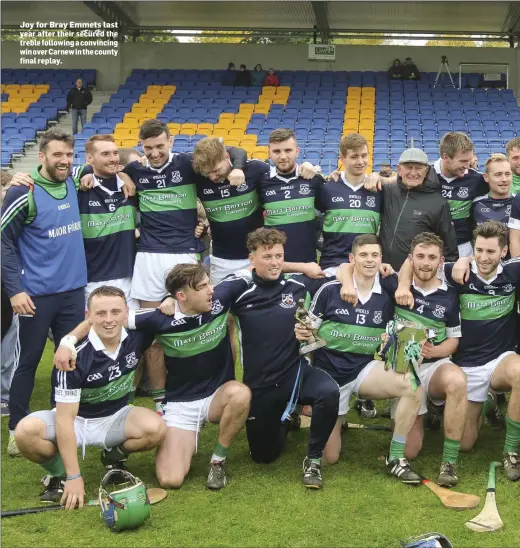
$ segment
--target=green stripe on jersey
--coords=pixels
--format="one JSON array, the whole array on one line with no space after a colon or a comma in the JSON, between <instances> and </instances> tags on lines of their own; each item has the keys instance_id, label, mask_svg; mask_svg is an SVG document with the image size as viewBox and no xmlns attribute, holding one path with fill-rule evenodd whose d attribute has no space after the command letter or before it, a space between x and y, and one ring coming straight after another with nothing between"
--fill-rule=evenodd
<instances>
[{"instance_id":1,"label":"green stripe on jersey","mask_svg":"<svg viewBox=\"0 0 520 548\"><path fill-rule=\"evenodd\" d=\"M439 344L447 338L446 331L446 323L427 318L416 312L396 306L395 309L395 318L402 321L414 322L426 328L435 330L435 336L434 343Z\"/></svg>"},{"instance_id":2,"label":"green stripe on jersey","mask_svg":"<svg viewBox=\"0 0 520 548\"><path fill-rule=\"evenodd\" d=\"M465 219L469 218L472 204L472 200L460 201L462 200L448 200L450 208L451 215L453 220L460 219Z\"/></svg>"},{"instance_id":3,"label":"green stripe on jersey","mask_svg":"<svg viewBox=\"0 0 520 548\"><path fill-rule=\"evenodd\" d=\"M350 352L358 354L373 354L379 347L381 343L381 335L385 332L385 328L371 328L331 321L324 321L320 327L318 333L320 337L327 341L327 349L343 352Z\"/></svg>"},{"instance_id":4,"label":"green stripe on jersey","mask_svg":"<svg viewBox=\"0 0 520 548\"><path fill-rule=\"evenodd\" d=\"M86 239L91 239L98 238L125 231L135 229L135 208L129 205L118 208L115 212L98 214L80 214L81 220L83 236Z\"/></svg>"},{"instance_id":5,"label":"green stripe on jersey","mask_svg":"<svg viewBox=\"0 0 520 548\"><path fill-rule=\"evenodd\" d=\"M263 204L266 212L265 226L273 226L311 221L315 218L314 199L312 196L307 198L303 198L291 200L274 202Z\"/></svg>"},{"instance_id":6,"label":"green stripe on jersey","mask_svg":"<svg viewBox=\"0 0 520 548\"><path fill-rule=\"evenodd\" d=\"M96 404L108 401L121 399L131 391L135 374L135 370L116 379L104 386L93 388L81 388L81 403L90 404Z\"/></svg>"},{"instance_id":7,"label":"green stripe on jersey","mask_svg":"<svg viewBox=\"0 0 520 548\"><path fill-rule=\"evenodd\" d=\"M212 201L202 201L208 218L210 222L215 222L219 223L239 220L249 216L258 209L259 204L257 191L253 191L243 195Z\"/></svg>"},{"instance_id":8,"label":"green stripe on jersey","mask_svg":"<svg viewBox=\"0 0 520 548\"><path fill-rule=\"evenodd\" d=\"M197 355L215 349L224 338L227 332L227 321L228 313L219 316L210 322L194 330L175 333L167 333L155 336L157 340L161 345L167 357L177 358L185 358Z\"/></svg>"},{"instance_id":9,"label":"green stripe on jersey","mask_svg":"<svg viewBox=\"0 0 520 548\"><path fill-rule=\"evenodd\" d=\"M323 232L363 234L376 234L379 225L380 215L377 211L357 209L336 209L327 211L324 219Z\"/></svg>"},{"instance_id":10,"label":"green stripe on jersey","mask_svg":"<svg viewBox=\"0 0 520 548\"><path fill-rule=\"evenodd\" d=\"M165 212L175 210L181 210L196 209L197 205L196 196L196 189L194 184L187 184L178 186L165 188L149 189L138 193L140 211L144 213L149 212Z\"/></svg>"},{"instance_id":11,"label":"green stripe on jersey","mask_svg":"<svg viewBox=\"0 0 520 548\"><path fill-rule=\"evenodd\" d=\"M475 294L464 294L460 296L460 306L461 318L464 320L473 320L478 321L495 320L508 315L513 312L515 296L514 294L502 296L498 296Z\"/></svg>"}]
</instances>

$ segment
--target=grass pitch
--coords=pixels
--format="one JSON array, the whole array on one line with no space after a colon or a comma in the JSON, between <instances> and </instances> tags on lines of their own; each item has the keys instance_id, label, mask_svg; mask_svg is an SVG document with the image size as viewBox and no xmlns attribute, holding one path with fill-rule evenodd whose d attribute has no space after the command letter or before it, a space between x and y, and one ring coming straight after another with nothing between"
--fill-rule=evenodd
<instances>
[{"instance_id":1,"label":"grass pitch","mask_svg":"<svg viewBox=\"0 0 520 548\"><path fill-rule=\"evenodd\" d=\"M423 486L409 487L386 475L378 457L387 452L390 439L389 432L363 431L346 431L343 436L343 449L340 463L324 470L325 489L317 492L304 489L301 483L301 465L306 452L308 429L290 433L286 451L275 464L258 466L250 460L244 431L239 436L228 456L229 484L222 492L210 492L204 488L208 462L217 439L217 427L208 424L201 432L199 448L184 486L179 490L170 492L166 500L153 507L151 519L138 530L116 534L108 530L95 507L69 512L59 511L2 520L2 546L7 547L147 547L151 546L324 547L398 547L401 539L437 530L450 538L455 547L520 547L520 485L509 482L499 468L497 480L497 503L505 528L493 534L471 532L463 524L478 514L484 503L489 463L501 458L504 433L484 427L474 453L461 455L458 470L461 480L457 490L480 495L482 503L478 508L460 512L444 509L436 496ZM21 458L12 459L6 455L7 437L7 419L2 420L2 511L39 505L43 469ZM427 432L424 449L414 465L417 471L430 478L436 478L442 449L442 432ZM38 372L33 399L33 410L48 408L52 351L48 344ZM95 498L103 472L98 449L88 448L85 461L80 462L88 498ZM154 476L154 458L152 452L130 456L129 468L149 486L158 486ZM351 411L349 421L359 422L357 414ZM150 406L150 400L136 400L138 404Z\"/></svg>"}]
</instances>

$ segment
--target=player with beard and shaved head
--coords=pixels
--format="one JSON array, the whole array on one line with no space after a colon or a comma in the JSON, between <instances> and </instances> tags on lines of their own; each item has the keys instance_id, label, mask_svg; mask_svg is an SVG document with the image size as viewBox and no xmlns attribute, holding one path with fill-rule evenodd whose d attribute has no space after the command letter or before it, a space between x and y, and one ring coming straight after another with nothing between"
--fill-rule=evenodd
<instances>
[{"instance_id":1,"label":"player with beard and shaved head","mask_svg":"<svg viewBox=\"0 0 520 548\"><path fill-rule=\"evenodd\" d=\"M43 134L39 143L39 159L41 164L31 172L32 186L14 186L9 189L2 206L2 280L15 313L19 314L19 340L21 351L12 380L10 395L10 437L8 453L16 457L19 453L12 434L17 424L29 411L29 404L34 384L36 369L41 358L50 327L56 343L83 319L85 310L84 288L87 283L87 271L75 183L69 174L72 166L74 139L70 134L58 129L50 129Z\"/></svg>"},{"instance_id":2,"label":"player with beard and shaved head","mask_svg":"<svg viewBox=\"0 0 520 548\"><path fill-rule=\"evenodd\" d=\"M406 455L410 458L415 458L421 448L423 436L423 418L427 411L427 407L439 406L446 402L444 421L445 436L441 468L437 483L450 488L458 483L455 465L457 461L467 411L466 377L462 370L450 361L450 356L457 350L461 333L459 313L459 300L456 291L438 278L437 273L444 261L443 253L444 243L439 237L432 233L421 233L412 240L410 256L402 269L412 269L413 279L411 289L413 300L412 308L397 305L395 309L395 319L414 322L432 331L431 340L426 342L422 348L423 361L419 369L419 375L423 389L423 396L418 418L407 440Z\"/></svg>"}]
</instances>

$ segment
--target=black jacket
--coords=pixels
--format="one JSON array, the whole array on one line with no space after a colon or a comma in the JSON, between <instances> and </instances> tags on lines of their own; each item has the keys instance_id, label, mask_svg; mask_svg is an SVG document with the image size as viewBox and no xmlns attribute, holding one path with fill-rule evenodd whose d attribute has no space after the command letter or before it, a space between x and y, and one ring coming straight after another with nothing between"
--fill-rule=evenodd
<instances>
[{"instance_id":1,"label":"black jacket","mask_svg":"<svg viewBox=\"0 0 520 548\"><path fill-rule=\"evenodd\" d=\"M240 70L236 72L235 86L251 86L251 75L249 71L248 70L242 71Z\"/></svg>"},{"instance_id":2,"label":"black jacket","mask_svg":"<svg viewBox=\"0 0 520 548\"><path fill-rule=\"evenodd\" d=\"M70 108L82 110L86 109L92 101L92 97L91 93L88 89L83 87L79 89L74 87L67 93L67 108L70 109Z\"/></svg>"},{"instance_id":3,"label":"black jacket","mask_svg":"<svg viewBox=\"0 0 520 548\"><path fill-rule=\"evenodd\" d=\"M388 184L383 187L383 208L380 232L380 237L383 253L383 261L391 264L395 270L399 270L409 253L412 239L421 232L433 232L443 239L445 260L449 262L458 260L458 251L455 231L451 216L448 202L440 193L441 186L434 169L430 167L423 185L409 190L398 176L397 184Z\"/></svg>"}]
</instances>

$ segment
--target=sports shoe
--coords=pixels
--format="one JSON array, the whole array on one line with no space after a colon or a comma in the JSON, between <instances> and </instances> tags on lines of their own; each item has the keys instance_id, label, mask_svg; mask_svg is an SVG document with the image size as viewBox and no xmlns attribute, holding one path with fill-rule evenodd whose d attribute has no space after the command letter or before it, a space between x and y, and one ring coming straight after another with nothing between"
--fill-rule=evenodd
<instances>
[{"instance_id":1,"label":"sports shoe","mask_svg":"<svg viewBox=\"0 0 520 548\"><path fill-rule=\"evenodd\" d=\"M11 457L17 457L21 456L21 454L17 446L15 438L14 433L10 433L9 438L7 450L7 454Z\"/></svg>"},{"instance_id":2,"label":"sports shoe","mask_svg":"<svg viewBox=\"0 0 520 548\"><path fill-rule=\"evenodd\" d=\"M40 496L40 502L56 503L60 501L64 492L64 481L59 478L48 475L43 478L41 482L45 488L44 492Z\"/></svg>"},{"instance_id":3,"label":"sports shoe","mask_svg":"<svg viewBox=\"0 0 520 548\"><path fill-rule=\"evenodd\" d=\"M458 482L458 478L455 465L449 462L442 462L441 464L439 476L437 482L439 486L446 487L454 487Z\"/></svg>"},{"instance_id":4,"label":"sports shoe","mask_svg":"<svg viewBox=\"0 0 520 548\"><path fill-rule=\"evenodd\" d=\"M224 461L214 461L210 462L209 469L208 477L206 481L206 487L211 490L219 490L226 486L227 482L226 469L225 459Z\"/></svg>"},{"instance_id":5,"label":"sports shoe","mask_svg":"<svg viewBox=\"0 0 520 548\"><path fill-rule=\"evenodd\" d=\"M303 483L306 488L315 489L321 489L323 486L323 480L321 474L321 464L313 462L306 457L303 462Z\"/></svg>"},{"instance_id":6,"label":"sports shoe","mask_svg":"<svg viewBox=\"0 0 520 548\"><path fill-rule=\"evenodd\" d=\"M427 399L427 411L425 423L426 427L433 431L439 430L441 426L444 410L444 405L438 406L434 404L430 399Z\"/></svg>"},{"instance_id":7,"label":"sports shoe","mask_svg":"<svg viewBox=\"0 0 520 548\"><path fill-rule=\"evenodd\" d=\"M2 418L5 417L9 417L10 413L9 412L9 406L8 402L6 402L2 401L0 404L0 413Z\"/></svg>"},{"instance_id":8,"label":"sports shoe","mask_svg":"<svg viewBox=\"0 0 520 548\"><path fill-rule=\"evenodd\" d=\"M355 407L361 417L368 419L375 418L377 415L377 411L372 400L368 399L365 400L359 399L356 402Z\"/></svg>"},{"instance_id":9,"label":"sports shoe","mask_svg":"<svg viewBox=\"0 0 520 548\"><path fill-rule=\"evenodd\" d=\"M518 481L520 478L520 459L518 453L512 452L504 453L503 459L504 469L509 480L514 481Z\"/></svg>"},{"instance_id":10,"label":"sports shoe","mask_svg":"<svg viewBox=\"0 0 520 548\"><path fill-rule=\"evenodd\" d=\"M390 461L389 461L387 456L385 460L389 474L393 475L403 482L403 483L412 485L421 483L421 479L412 469L407 459L405 458L396 458Z\"/></svg>"}]
</instances>

